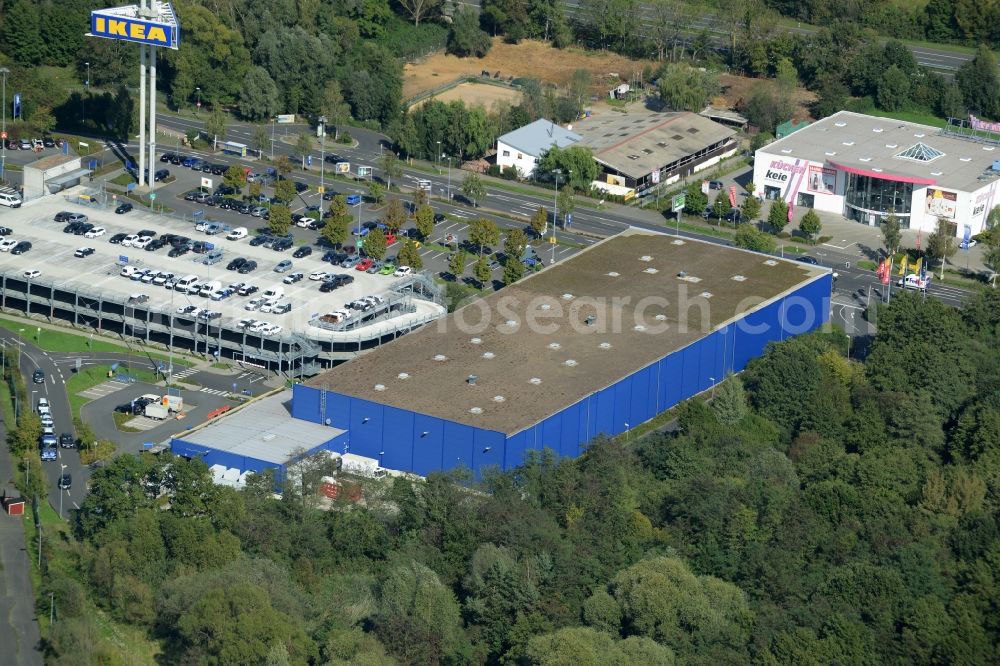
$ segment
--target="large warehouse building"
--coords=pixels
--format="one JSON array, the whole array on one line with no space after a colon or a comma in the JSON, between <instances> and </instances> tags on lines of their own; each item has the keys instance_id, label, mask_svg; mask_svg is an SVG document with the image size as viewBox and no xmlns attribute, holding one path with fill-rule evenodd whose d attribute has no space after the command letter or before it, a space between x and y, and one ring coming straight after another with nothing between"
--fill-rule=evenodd
<instances>
[{"instance_id":1,"label":"large warehouse building","mask_svg":"<svg viewBox=\"0 0 1000 666\"><path fill-rule=\"evenodd\" d=\"M552 449L564 456L577 456L597 434L620 434L739 371L770 342L816 329L828 320L832 278L828 269L700 242L633 230L608 240L421 329L293 388L292 417L330 428L328 449L375 458L382 467L421 474L465 466L478 473L487 466L509 469L522 463L526 450Z\"/></svg>"},{"instance_id":2,"label":"large warehouse building","mask_svg":"<svg viewBox=\"0 0 1000 666\"><path fill-rule=\"evenodd\" d=\"M964 125L950 125L944 129L895 120L842 111L795 132L756 151L753 181L757 195L772 199L780 197L792 205L841 214L863 224L877 226L891 212L898 217L903 228L934 232L939 218L945 219L955 236L973 235L984 231L989 212L997 203L997 182L1000 177L1000 156L995 133L971 131Z\"/></svg>"}]
</instances>

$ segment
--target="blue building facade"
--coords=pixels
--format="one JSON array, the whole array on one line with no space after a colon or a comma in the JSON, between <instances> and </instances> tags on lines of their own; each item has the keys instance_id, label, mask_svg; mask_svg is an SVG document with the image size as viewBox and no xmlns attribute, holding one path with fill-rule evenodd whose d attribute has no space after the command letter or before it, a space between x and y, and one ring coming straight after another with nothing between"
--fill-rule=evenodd
<instances>
[{"instance_id":1,"label":"blue building facade","mask_svg":"<svg viewBox=\"0 0 1000 666\"><path fill-rule=\"evenodd\" d=\"M791 292L632 373L613 384L585 396L534 425L512 433L494 431L301 384L293 387L292 417L324 424L348 431L324 447L340 452L347 451L379 460L382 467L423 474L465 466L477 474L491 465L506 470L522 464L526 451L550 448L564 456L578 456L590 440L601 434L613 436L646 421L673 406L712 387L729 373L739 372L770 343L815 330L829 321L832 275L826 274L803 284Z\"/></svg>"}]
</instances>

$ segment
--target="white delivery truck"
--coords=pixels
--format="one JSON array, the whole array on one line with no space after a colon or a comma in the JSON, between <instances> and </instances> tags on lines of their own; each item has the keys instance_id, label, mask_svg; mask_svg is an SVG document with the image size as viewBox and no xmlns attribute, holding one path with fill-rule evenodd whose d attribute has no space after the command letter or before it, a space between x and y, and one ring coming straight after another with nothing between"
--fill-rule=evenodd
<instances>
[{"instance_id":1,"label":"white delivery truck","mask_svg":"<svg viewBox=\"0 0 1000 666\"><path fill-rule=\"evenodd\" d=\"M245 227L238 227L234 229L226 236L227 240L234 240L232 241L240 240L248 236L248 229Z\"/></svg>"},{"instance_id":2,"label":"white delivery truck","mask_svg":"<svg viewBox=\"0 0 1000 666\"><path fill-rule=\"evenodd\" d=\"M172 412L179 412L183 410L183 398L178 395L168 395L163 396L160 403L164 405Z\"/></svg>"},{"instance_id":3,"label":"white delivery truck","mask_svg":"<svg viewBox=\"0 0 1000 666\"><path fill-rule=\"evenodd\" d=\"M169 411L167 407L157 402L146 405L144 412L146 417L156 420L163 420L167 419L169 415Z\"/></svg>"},{"instance_id":4,"label":"white delivery truck","mask_svg":"<svg viewBox=\"0 0 1000 666\"><path fill-rule=\"evenodd\" d=\"M371 458L354 454L346 453L341 456L341 471L344 473L367 478L382 478L386 476L386 470L380 467L378 460Z\"/></svg>"}]
</instances>

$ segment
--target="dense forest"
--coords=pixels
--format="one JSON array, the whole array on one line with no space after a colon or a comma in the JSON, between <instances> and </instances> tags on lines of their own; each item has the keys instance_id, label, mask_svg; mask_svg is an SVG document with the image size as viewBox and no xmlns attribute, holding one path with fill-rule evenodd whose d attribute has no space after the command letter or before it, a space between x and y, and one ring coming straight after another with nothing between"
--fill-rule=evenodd
<instances>
[{"instance_id":1,"label":"dense forest","mask_svg":"<svg viewBox=\"0 0 1000 666\"><path fill-rule=\"evenodd\" d=\"M974 297L963 311L905 292L878 311L879 332L862 363L845 357L843 333L831 331L774 344L740 376L727 379L710 402L695 399L678 408L676 430L627 441L596 440L578 460L539 454L511 473L494 473L477 482L458 474L430 476L424 483L398 479L366 485L363 505L336 504L328 512L316 508L313 472L305 472L275 500L268 478L259 478L243 492L213 485L202 462L126 455L94 474L92 491L76 516L74 536L45 545L44 607L53 593L57 618L48 642L52 664L124 663L117 641L97 627L106 616L157 643L163 663L250 664L798 664L994 664L1000 661L1000 524L1000 296L989 290Z\"/></svg>"}]
</instances>

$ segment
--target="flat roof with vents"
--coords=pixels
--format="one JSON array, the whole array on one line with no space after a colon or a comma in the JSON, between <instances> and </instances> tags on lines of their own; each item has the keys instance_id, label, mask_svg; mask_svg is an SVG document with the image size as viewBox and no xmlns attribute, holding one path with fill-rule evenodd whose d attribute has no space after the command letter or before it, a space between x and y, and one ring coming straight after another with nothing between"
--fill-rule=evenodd
<instances>
[{"instance_id":1,"label":"flat roof with vents","mask_svg":"<svg viewBox=\"0 0 1000 666\"><path fill-rule=\"evenodd\" d=\"M943 132L939 128L908 122L845 111L839 111L762 148L758 152L779 157L786 162L803 159L850 171L872 172L888 179L907 180L918 183L969 192L977 191L984 186L984 178L990 180L999 174L992 169L995 153L985 144Z\"/></svg>"},{"instance_id":2,"label":"flat roof with vents","mask_svg":"<svg viewBox=\"0 0 1000 666\"><path fill-rule=\"evenodd\" d=\"M686 112L659 112L631 106L626 113L611 111L573 122L573 131L581 136L580 144L591 148L597 161L628 176L638 179L690 155L693 155L732 137L736 131L697 114Z\"/></svg>"},{"instance_id":3,"label":"flat roof with vents","mask_svg":"<svg viewBox=\"0 0 1000 666\"><path fill-rule=\"evenodd\" d=\"M679 246L671 236L630 229L437 321L310 380L310 386L505 433L515 433L687 345L715 329L829 272L824 268L794 261L772 260L758 254L689 239ZM687 299L690 319L685 330L679 327L682 295ZM406 380L397 379L400 372L409 374Z\"/></svg>"}]
</instances>

